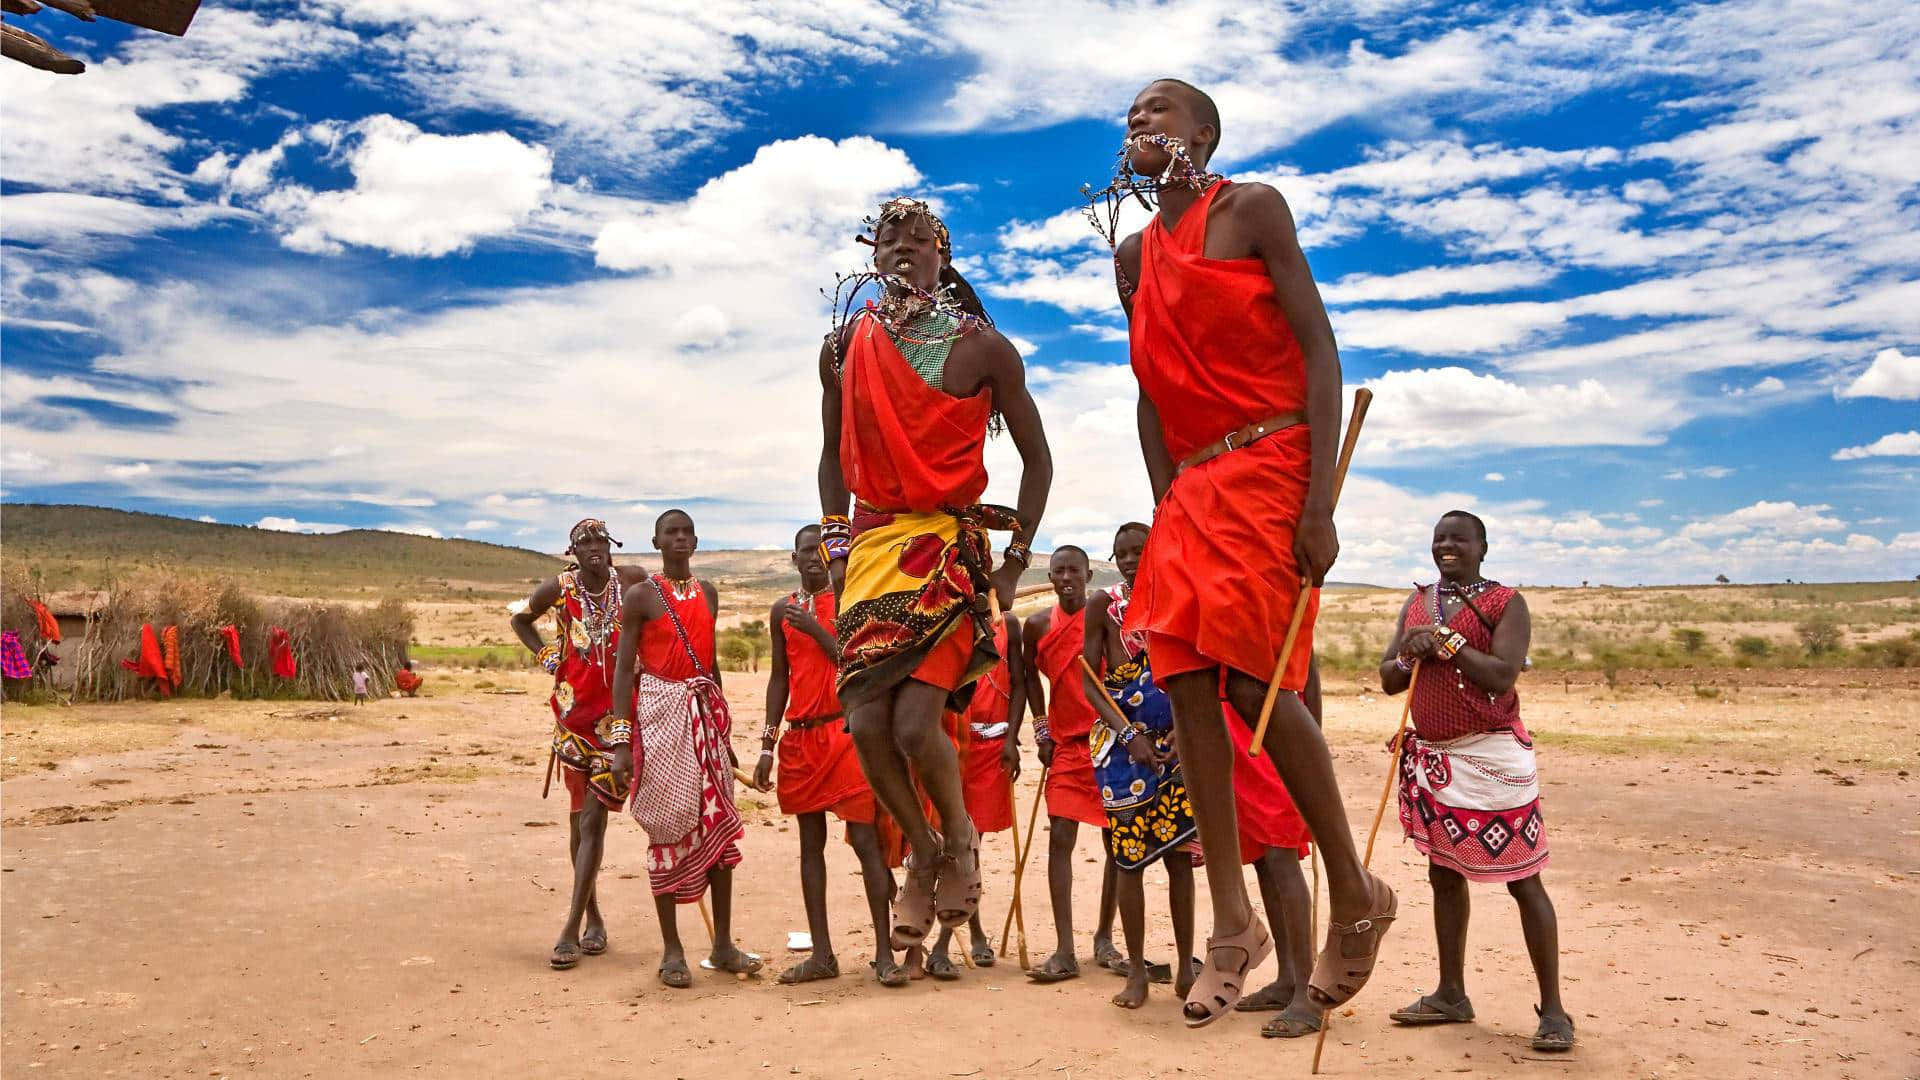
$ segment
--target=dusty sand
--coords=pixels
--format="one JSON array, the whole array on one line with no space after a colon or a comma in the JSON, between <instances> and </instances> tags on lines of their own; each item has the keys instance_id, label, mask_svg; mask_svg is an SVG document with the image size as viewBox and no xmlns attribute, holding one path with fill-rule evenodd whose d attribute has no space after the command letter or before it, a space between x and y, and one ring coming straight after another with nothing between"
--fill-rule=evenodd
<instances>
[{"instance_id":1,"label":"dusty sand","mask_svg":"<svg viewBox=\"0 0 1920 1080\"><path fill-rule=\"evenodd\" d=\"M565 908L565 794L541 802L541 699L446 688L444 697L349 706L219 703L7 710L3 917L5 1028L0 1068L8 1076L579 1076L603 1070L648 1077L1050 1077L1305 1074L1313 1042L1260 1040L1254 1015L1187 1032L1165 987L1137 1014L1106 1004L1121 982L1088 964L1096 887L1093 842L1084 838L1076 910L1085 978L1049 988L1029 985L1012 962L890 992L861 977L870 940L851 852L830 844L831 913L845 977L795 988L700 973L691 991L666 990L654 978L659 944L636 824L616 820L601 888L613 949L567 973L544 963ZM1626 674L1614 693L1592 680L1525 683L1527 714L1541 741L1567 999L1581 1044L1566 1058L1531 1054L1533 988L1513 906L1498 887L1477 887L1469 982L1480 1020L1472 1027L1396 1030L1384 1015L1431 986L1434 956L1424 866L1388 823L1375 861L1403 898L1378 975L1329 1037L1323 1072L1331 1076L1892 1077L1920 1075L1911 993L1920 983L1920 954L1909 915L1920 892L1920 817L1910 736L1920 705L1914 672L1779 674L1798 686L1753 687L1751 673L1727 673L1712 700L1668 673ZM778 967L787 930L802 929L793 832L760 794L741 793L750 823L736 901L739 939ZM1327 722L1355 829L1364 830L1379 792L1396 704L1335 684ZM1002 833L987 840L989 922L997 931L1007 902L1012 856ZM740 733L757 729L763 676L730 676ZM1159 871L1150 875L1151 955L1166 960L1172 948ZM1052 921L1036 895L1026 906L1035 960L1046 953ZM697 912L683 908L680 927L695 957L706 943ZM517 688L536 688L531 675L493 676Z\"/></svg>"}]
</instances>

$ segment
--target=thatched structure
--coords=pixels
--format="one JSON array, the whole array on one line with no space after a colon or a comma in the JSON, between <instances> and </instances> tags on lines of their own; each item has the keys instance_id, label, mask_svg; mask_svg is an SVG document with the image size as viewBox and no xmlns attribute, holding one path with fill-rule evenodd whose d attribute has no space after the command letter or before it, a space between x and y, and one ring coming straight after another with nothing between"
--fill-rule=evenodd
<instances>
[{"instance_id":1,"label":"thatched structure","mask_svg":"<svg viewBox=\"0 0 1920 1080\"><path fill-rule=\"evenodd\" d=\"M202 0L0 0L0 13L16 16L31 16L50 6L89 23L101 17L176 36L184 36ZM58 74L77 74L85 70L85 64L66 54L43 38L12 23L0 22L0 55L27 65Z\"/></svg>"},{"instance_id":2,"label":"thatched structure","mask_svg":"<svg viewBox=\"0 0 1920 1080\"><path fill-rule=\"evenodd\" d=\"M344 699L351 695L351 674L356 662L366 662L375 694L393 687L393 672L406 660L414 616L404 603L391 598L371 607L291 600L262 601L227 584L164 573L110 586L87 616L79 641L68 640L63 649L63 679L75 700L112 701L159 697L157 681L124 669L119 661L138 657L143 625L179 627L181 682L173 695L204 697L230 692L237 697ZM0 625L19 633L28 657L36 656L42 642L26 598L36 595L26 572L10 567L0 601ZM269 639L274 626L288 630L299 673L293 680L274 677L269 660ZM238 629L244 664L234 667L219 629L228 624ZM32 683L7 681L9 698L33 690Z\"/></svg>"}]
</instances>

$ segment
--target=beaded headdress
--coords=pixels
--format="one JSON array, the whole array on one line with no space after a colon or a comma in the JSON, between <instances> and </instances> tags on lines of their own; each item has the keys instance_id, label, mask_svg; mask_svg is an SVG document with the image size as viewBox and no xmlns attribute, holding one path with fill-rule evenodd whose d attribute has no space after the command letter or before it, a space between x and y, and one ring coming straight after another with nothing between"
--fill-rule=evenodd
<instances>
[{"instance_id":1,"label":"beaded headdress","mask_svg":"<svg viewBox=\"0 0 1920 1080\"><path fill-rule=\"evenodd\" d=\"M575 547L591 539L604 539L616 547L623 547L622 543L611 536L606 522L600 519L590 517L581 520L570 531L568 553L572 553Z\"/></svg>"},{"instance_id":2,"label":"beaded headdress","mask_svg":"<svg viewBox=\"0 0 1920 1080\"><path fill-rule=\"evenodd\" d=\"M963 305L958 287L965 283L948 263L939 285L931 291L920 288L900 276L875 269L849 274L836 274L834 291L826 294L833 304L833 329L828 340L835 353L834 368L837 373L844 359L839 350L844 330L861 306L862 295L868 286L879 285L881 294L870 306L889 330L896 331L933 312L946 316L952 325L947 335L955 340L983 325L993 325L983 311L972 312ZM864 219L865 231L855 236L858 243L876 248L878 234L886 225L922 215L932 227L938 251L944 259L951 260L952 248L949 228L924 200L901 196L887 200L875 213Z\"/></svg>"}]
</instances>

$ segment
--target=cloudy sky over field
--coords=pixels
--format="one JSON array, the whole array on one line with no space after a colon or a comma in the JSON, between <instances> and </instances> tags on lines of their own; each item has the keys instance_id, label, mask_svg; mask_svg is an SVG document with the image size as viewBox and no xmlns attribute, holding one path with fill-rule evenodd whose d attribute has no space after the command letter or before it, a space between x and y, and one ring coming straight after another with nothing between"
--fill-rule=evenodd
<instances>
[{"instance_id":1,"label":"cloudy sky over field","mask_svg":"<svg viewBox=\"0 0 1920 1080\"><path fill-rule=\"evenodd\" d=\"M1026 356L1058 464L1043 544L1077 541L1104 553L1113 523L1151 513L1133 428L1134 395L1106 250L1077 211L1079 185L1105 181L1131 95L1154 75L1176 74L1213 91L1224 112L1221 169L1275 184L1291 203L1335 326L1348 381L1378 394L1341 512L1341 579L1397 584L1431 573L1424 537L1440 510L1473 507L1494 530L1490 575L1523 582L1862 579L1920 574L1920 5L1851 3L1579 4L1101 2L888 4L855 0L474 4L465 0L210 1L184 40L73 20L51 9L23 22L91 64L76 78L0 64L4 434L0 478L7 500L83 502L294 530L375 526L557 549L573 518L606 515L633 548L661 508L691 506L709 547L780 543L819 510L811 489L819 445L816 355L834 272L859 267L859 220L884 196L930 195L946 212L963 266ZM1011 502L1018 461L1004 438L990 448L996 496Z\"/></svg>"}]
</instances>

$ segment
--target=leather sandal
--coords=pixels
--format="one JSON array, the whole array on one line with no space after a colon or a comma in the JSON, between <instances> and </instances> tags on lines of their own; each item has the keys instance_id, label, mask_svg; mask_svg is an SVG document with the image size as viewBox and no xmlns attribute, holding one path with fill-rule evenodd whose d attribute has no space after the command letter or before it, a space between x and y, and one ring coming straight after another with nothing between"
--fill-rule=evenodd
<instances>
[{"instance_id":1,"label":"leather sandal","mask_svg":"<svg viewBox=\"0 0 1920 1080\"><path fill-rule=\"evenodd\" d=\"M1391 888L1380 878L1370 875L1371 904L1367 915L1351 924L1329 923L1327 944L1320 953L1309 981L1310 995L1314 1004L1324 1010L1335 1008L1351 1000L1368 982L1376 964L1382 939L1397 915L1397 898ZM1365 952L1353 956L1347 955L1347 948L1363 940Z\"/></svg>"},{"instance_id":2,"label":"leather sandal","mask_svg":"<svg viewBox=\"0 0 1920 1080\"><path fill-rule=\"evenodd\" d=\"M922 945L937 919L935 896L941 871L950 860L947 856L938 856L925 868L916 865L917 853L910 853L904 861L906 879L895 899L890 944L896 950L903 951Z\"/></svg>"},{"instance_id":3,"label":"leather sandal","mask_svg":"<svg viewBox=\"0 0 1920 1080\"><path fill-rule=\"evenodd\" d=\"M1263 921L1250 910L1248 924L1237 934L1226 937L1209 937L1207 944L1207 961L1187 995L1182 1009L1187 1028L1205 1027L1230 1012L1243 994L1247 975L1272 953L1272 940ZM1242 962L1235 970L1223 971L1212 964L1212 952L1227 949L1241 953Z\"/></svg>"},{"instance_id":4,"label":"leather sandal","mask_svg":"<svg viewBox=\"0 0 1920 1080\"><path fill-rule=\"evenodd\" d=\"M952 855L945 856L947 872L941 875L934 894L935 908L939 924L946 929L957 929L967 924L977 912L983 893L983 874L979 855L980 833L975 829L968 851L973 867L971 872L963 874L954 869L959 857Z\"/></svg>"}]
</instances>

